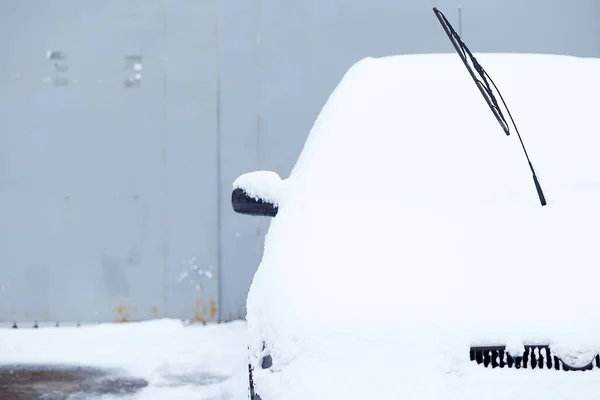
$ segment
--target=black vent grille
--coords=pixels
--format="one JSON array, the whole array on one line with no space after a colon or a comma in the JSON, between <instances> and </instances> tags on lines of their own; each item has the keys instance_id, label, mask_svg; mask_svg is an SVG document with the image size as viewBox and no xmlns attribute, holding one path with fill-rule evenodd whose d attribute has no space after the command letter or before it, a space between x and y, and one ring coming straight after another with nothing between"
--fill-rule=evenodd
<instances>
[{"instance_id":1,"label":"black vent grille","mask_svg":"<svg viewBox=\"0 0 600 400\"><path fill-rule=\"evenodd\" d=\"M470 359L487 368L504 368L527 369L549 369L567 371L586 371L596 369L600 369L600 355L596 355L586 366L580 367L571 366L567 364L557 356L553 355L548 345L526 345L523 355L519 357L512 357L506 350L506 346L493 346L471 347L470 352Z\"/></svg>"}]
</instances>

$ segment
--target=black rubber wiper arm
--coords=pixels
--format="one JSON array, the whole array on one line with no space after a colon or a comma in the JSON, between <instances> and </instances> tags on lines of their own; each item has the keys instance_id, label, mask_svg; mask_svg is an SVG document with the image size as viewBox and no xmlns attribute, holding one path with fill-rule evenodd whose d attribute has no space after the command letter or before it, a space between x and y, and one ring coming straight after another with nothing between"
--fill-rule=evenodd
<instances>
[{"instance_id":1,"label":"black rubber wiper arm","mask_svg":"<svg viewBox=\"0 0 600 400\"><path fill-rule=\"evenodd\" d=\"M479 63L454 29L443 13L434 6L433 10L440 23L471 76L501 127L508 137L510 134L510 129L493 93L490 82L500 97L514 127L524 152L533 177L534 182L539 199L542 206L547 205L545 197L526 149L514 120L499 90L491 78ZM471 62L472 66L468 63ZM479 77L476 76L476 72Z\"/></svg>"}]
</instances>

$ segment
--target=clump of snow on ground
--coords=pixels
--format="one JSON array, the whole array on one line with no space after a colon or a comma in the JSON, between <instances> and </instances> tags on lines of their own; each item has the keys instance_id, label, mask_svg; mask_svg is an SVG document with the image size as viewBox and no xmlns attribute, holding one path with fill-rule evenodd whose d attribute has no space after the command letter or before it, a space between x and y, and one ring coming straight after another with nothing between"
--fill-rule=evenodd
<instances>
[{"instance_id":1,"label":"clump of snow on ground","mask_svg":"<svg viewBox=\"0 0 600 400\"><path fill-rule=\"evenodd\" d=\"M42 364L84 366L122 370L123 374L148 380L150 385L128 400L160 400L164 399L187 400L217 400L246 398L247 392L247 344L245 323L241 321L223 324L205 325L184 325L181 321L164 319L137 323L90 325L91 326L29 329L0 329L0 364Z\"/></svg>"},{"instance_id":2,"label":"clump of snow on ground","mask_svg":"<svg viewBox=\"0 0 600 400\"><path fill-rule=\"evenodd\" d=\"M362 60L348 71L321 111L280 197L278 215L272 220L265 242L264 257L253 282L247 303L251 350L257 363L264 354L271 353L277 373L257 370L257 383L266 398L289 399L372 398L471 399L530 398L559 399L598 399L600 371L577 374L542 371L488 370L468 361L470 344L505 344L513 351L530 342L550 344L564 356L579 360L600 351L600 311L598 307L600 206L600 137L597 125L600 60L548 55L480 54L476 56L501 90L520 131L549 203L541 208L530 171L514 128L507 138L456 54L401 56Z\"/></svg>"}]
</instances>

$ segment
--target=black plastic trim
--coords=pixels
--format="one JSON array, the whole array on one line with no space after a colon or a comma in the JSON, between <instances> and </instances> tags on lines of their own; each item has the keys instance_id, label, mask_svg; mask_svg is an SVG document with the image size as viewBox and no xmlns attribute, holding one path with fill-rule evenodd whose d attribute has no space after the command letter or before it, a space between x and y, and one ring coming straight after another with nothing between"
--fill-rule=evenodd
<instances>
[{"instance_id":1,"label":"black plastic trim","mask_svg":"<svg viewBox=\"0 0 600 400\"><path fill-rule=\"evenodd\" d=\"M506 346L475 346L470 348L470 360L487 368L504 368L527 369L550 369L566 371L586 371L594 369L600 369L600 354L596 355L587 365L581 367L577 367L569 365L551 352L550 346L546 345L524 345L525 350L522 355L518 357L514 357L506 352ZM537 352L540 356L535 356Z\"/></svg>"},{"instance_id":2,"label":"black plastic trim","mask_svg":"<svg viewBox=\"0 0 600 400\"><path fill-rule=\"evenodd\" d=\"M236 213L257 216L275 217L277 215L278 209L273 203L266 202L261 199L257 199L250 196L241 188L237 188L232 191L231 201L233 209Z\"/></svg>"}]
</instances>

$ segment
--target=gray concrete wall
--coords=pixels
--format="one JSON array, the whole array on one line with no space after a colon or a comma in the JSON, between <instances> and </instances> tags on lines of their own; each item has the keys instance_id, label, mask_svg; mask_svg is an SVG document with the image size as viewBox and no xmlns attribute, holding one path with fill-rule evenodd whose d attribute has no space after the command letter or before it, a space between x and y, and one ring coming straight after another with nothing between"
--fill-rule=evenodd
<instances>
[{"instance_id":1,"label":"gray concrete wall","mask_svg":"<svg viewBox=\"0 0 600 400\"><path fill-rule=\"evenodd\" d=\"M458 3L453 1L385 0L306 0L299 2L268 0L86 0L3 0L0 10L0 135L0 321L111 321L171 317L202 321L230 320L244 317L246 293L260 259L263 237L269 221L234 215L229 204L231 182L240 174L255 169L272 169L285 177L292 167L315 117L346 69L365 56L453 51L430 8L438 6L458 28ZM600 3L596 0L462 0L462 35L473 51L550 53L600 57ZM64 52L63 60L47 60L45 52L50 48Z\"/></svg>"},{"instance_id":2,"label":"gray concrete wall","mask_svg":"<svg viewBox=\"0 0 600 400\"><path fill-rule=\"evenodd\" d=\"M0 108L0 321L118 321L171 317L200 321L217 319L218 288L217 139L217 68L216 3L177 0L177 4L159 1L3 0L1 19ZM49 48L63 54L47 58Z\"/></svg>"}]
</instances>

